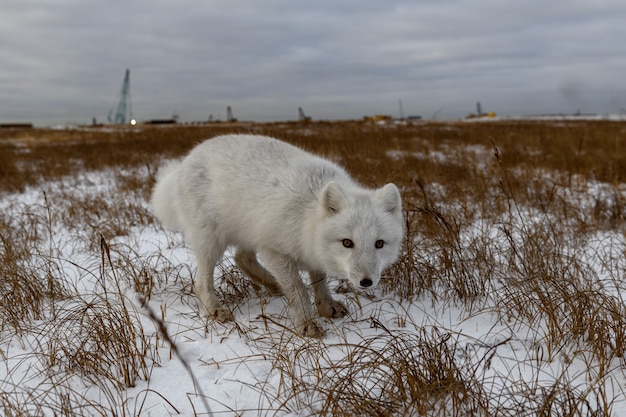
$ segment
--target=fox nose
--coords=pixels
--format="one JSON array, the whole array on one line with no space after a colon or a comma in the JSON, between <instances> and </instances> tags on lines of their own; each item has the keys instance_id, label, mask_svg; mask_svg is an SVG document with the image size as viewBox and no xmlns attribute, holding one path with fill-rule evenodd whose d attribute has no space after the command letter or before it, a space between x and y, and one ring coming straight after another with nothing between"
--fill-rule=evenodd
<instances>
[{"instance_id":1,"label":"fox nose","mask_svg":"<svg viewBox=\"0 0 626 417\"><path fill-rule=\"evenodd\" d=\"M365 278L360 281L360 286L363 287L368 287L372 286L373 282L370 278Z\"/></svg>"}]
</instances>

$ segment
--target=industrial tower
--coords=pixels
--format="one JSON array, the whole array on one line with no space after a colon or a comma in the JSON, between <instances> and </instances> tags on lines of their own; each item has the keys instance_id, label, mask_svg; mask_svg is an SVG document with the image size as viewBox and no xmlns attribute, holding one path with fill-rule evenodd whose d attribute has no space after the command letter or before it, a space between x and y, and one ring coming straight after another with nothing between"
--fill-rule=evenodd
<instances>
[{"instance_id":1,"label":"industrial tower","mask_svg":"<svg viewBox=\"0 0 626 417\"><path fill-rule=\"evenodd\" d=\"M232 109L230 105L228 106L227 107L227 118L226 116L227 122L237 122L237 120L233 115Z\"/></svg>"},{"instance_id":2,"label":"industrial tower","mask_svg":"<svg viewBox=\"0 0 626 417\"><path fill-rule=\"evenodd\" d=\"M116 107L111 110L108 115L108 122L116 124L124 124L129 123L134 124L134 119L132 119L132 109L130 95L130 73L129 69L126 69L125 76L123 82L119 101Z\"/></svg>"}]
</instances>

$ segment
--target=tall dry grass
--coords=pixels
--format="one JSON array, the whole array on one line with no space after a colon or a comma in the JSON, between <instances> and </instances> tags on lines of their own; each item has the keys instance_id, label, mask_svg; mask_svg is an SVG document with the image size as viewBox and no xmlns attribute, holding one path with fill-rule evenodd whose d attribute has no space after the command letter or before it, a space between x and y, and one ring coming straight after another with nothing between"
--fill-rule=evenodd
<instances>
[{"instance_id":1,"label":"tall dry grass","mask_svg":"<svg viewBox=\"0 0 626 417\"><path fill-rule=\"evenodd\" d=\"M607 390L614 375L623 375L626 322L623 275L626 157L626 126L616 122L569 121L551 122L510 121L483 123L428 123L380 126L354 122L335 123L191 126L164 128L0 131L0 266L2 305L0 309L0 360L5 361L6 377L1 383L0 409L7 415L54 414L67 416L89 414L114 415L142 414L141 404L130 408L123 398L126 389L150 378L151 370L163 360L158 351L167 343L157 328L143 326L138 305L128 294L135 292L147 300L162 300L161 313L165 317L168 299L177 298L193 305L190 278L194 266L174 263L157 247L149 257L134 248L133 235L147 228L159 228L145 206L160 161L182 155L202 139L224 133L255 133L272 135L335 160L367 186L394 181L402 190L407 234L400 260L384 276L381 295L401 302L436 306L434 311L458 308L469 317L488 313L510 333L500 343L472 340L454 330L413 322L405 315L398 315L395 327L374 317L366 318L378 333L340 337L338 341L302 341L289 331L288 318L265 312L266 298L228 261L222 264L223 279L218 295L237 307L257 299L264 333L239 323L232 330L264 353L281 376L282 386L262 391L273 408L256 410L256 414L301 410L324 415L518 415L608 416L624 394L622 386ZM39 382L21 390L20 368L3 349L15 339L35 344L40 364ZM565 372L558 379L541 379L541 368L557 361L586 363L582 375ZM499 349L523 338L526 352L513 360L499 356ZM529 382L516 376L515 366L536 366L537 377ZM76 389L76 381L99 389L100 402ZM511 372L492 375L491 364L501 361ZM357 309L363 309L364 295L346 296Z\"/></svg>"}]
</instances>

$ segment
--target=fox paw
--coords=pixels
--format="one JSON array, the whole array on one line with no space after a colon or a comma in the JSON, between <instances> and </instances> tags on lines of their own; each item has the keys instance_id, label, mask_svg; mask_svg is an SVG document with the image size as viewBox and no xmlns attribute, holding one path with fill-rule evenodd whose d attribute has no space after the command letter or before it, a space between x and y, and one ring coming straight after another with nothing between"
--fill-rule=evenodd
<instances>
[{"instance_id":1,"label":"fox paw","mask_svg":"<svg viewBox=\"0 0 626 417\"><path fill-rule=\"evenodd\" d=\"M224 307L213 309L207 312L208 317L212 319L221 323L225 323L227 322L234 321L234 317L231 311Z\"/></svg>"},{"instance_id":2,"label":"fox paw","mask_svg":"<svg viewBox=\"0 0 626 417\"><path fill-rule=\"evenodd\" d=\"M329 301L318 304L318 312L321 316L329 318L341 318L346 316L349 312L346 306L342 302L334 300L329 300Z\"/></svg>"},{"instance_id":3,"label":"fox paw","mask_svg":"<svg viewBox=\"0 0 626 417\"><path fill-rule=\"evenodd\" d=\"M311 320L298 327L302 336L316 338L321 338L324 336L325 332L317 320Z\"/></svg>"}]
</instances>

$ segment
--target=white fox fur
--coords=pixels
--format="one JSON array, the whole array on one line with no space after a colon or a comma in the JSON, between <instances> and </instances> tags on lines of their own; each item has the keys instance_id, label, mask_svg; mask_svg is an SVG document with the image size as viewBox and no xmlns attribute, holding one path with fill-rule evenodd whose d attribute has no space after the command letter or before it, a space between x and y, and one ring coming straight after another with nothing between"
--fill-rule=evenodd
<instances>
[{"instance_id":1,"label":"white fox fur","mask_svg":"<svg viewBox=\"0 0 626 417\"><path fill-rule=\"evenodd\" d=\"M217 300L213 283L213 270L229 245L236 248L235 262L255 282L265 285L272 294L285 294L293 311L296 327L302 335L318 337L323 334L299 271L308 270L318 312L323 317L344 317L348 311L342 303L333 299L326 283L326 275L346 279L357 288L374 287L378 282L382 271L397 259L403 236L403 222L400 193L394 184L388 184L378 190L369 190L359 185L341 168L334 163L272 138L252 135L227 135L208 140L198 145L183 160L171 162L160 169L151 201L154 214L167 228L182 231L198 262L195 290L207 315L222 321L232 320L232 313ZM257 253L268 270L257 262Z\"/></svg>"}]
</instances>

